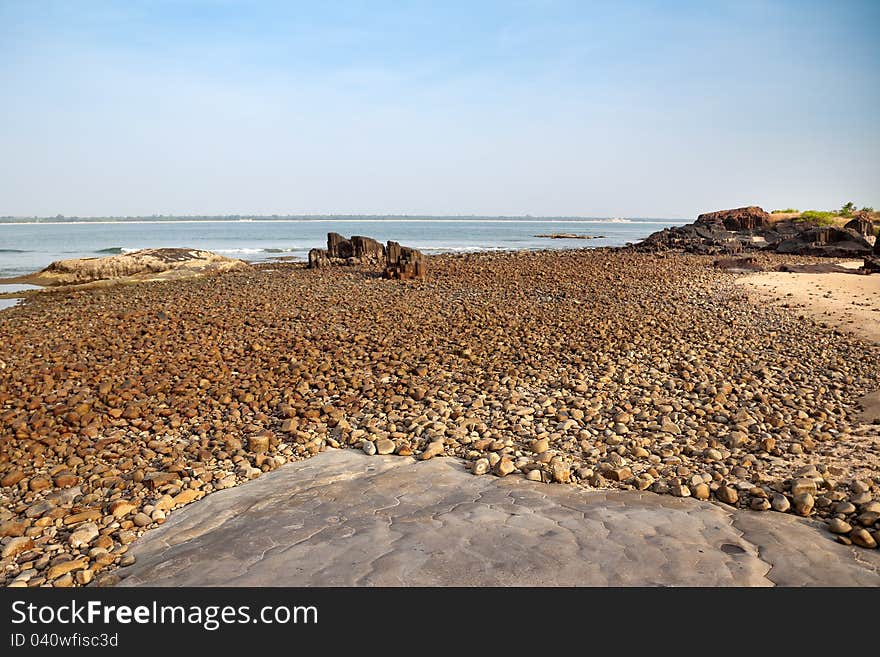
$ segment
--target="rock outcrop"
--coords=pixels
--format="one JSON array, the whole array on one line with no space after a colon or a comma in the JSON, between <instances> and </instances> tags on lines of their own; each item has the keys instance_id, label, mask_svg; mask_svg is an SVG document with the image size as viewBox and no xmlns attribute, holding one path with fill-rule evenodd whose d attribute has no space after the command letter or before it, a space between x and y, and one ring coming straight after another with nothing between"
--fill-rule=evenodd
<instances>
[{"instance_id":1,"label":"rock outcrop","mask_svg":"<svg viewBox=\"0 0 880 657\"><path fill-rule=\"evenodd\" d=\"M758 206L701 214L692 224L667 228L632 246L633 250L645 252L682 251L688 253L718 255L736 255L744 252L769 251L788 254L836 257L863 257L871 254L871 244L861 232L867 228L862 222L841 227L820 225L794 216L776 221Z\"/></svg>"},{"instance_id":2,"label":"rock outcrop","mask_svg":"<svg viewBox=\"0 0 880 657\"><path fill-rule=\"evenodd\" d=\"M318 268L338 264L381 264L385 258L385 247L379 242L369 237L353 236L350 240L335 232L327 234L327 249L311 249L308 258L310 268Z\"/></svg>"},{"instance_id":3,"label":"rock outcrop","mask_svg":"<svg viewBox=\"0 0 880 657\"><path fill-rule=\"evenodd\" d=\"M353 236L350 240L337 233L328 233L327 242L327 249L311 249L308 255L308 268L319 268L337 265L363 265L384 264L383 277L401 280L424 279L426 274L426 258L419 250L403 246L396 242L389 241L386 246L371 238L360 236Z\"/></svg>"},{"instance_id":4,"label":"rock outcrop","mask_svg":"<svg viewBox=\"0 0 880 657\"><path fill-rule=\"evenodd\" d=\"M847 229L855 232L866 238L874 236L875 227L873 222L869 213L865 212L859 212L848 222L843 227Z\"/></svg>"},{"instance_id":5,"label":"rock outcrop","mask_svg":"<svg viewBox=\"0 0 880 657\"><path fill-rule=\"evenodd\" d=\"M385 269L383 273L383 277L401 280L419 279L424 280L426 273L426 263L424 255L418 250L408 247L402 246L396 242L388 241L386 251L387 255Z\"/></svg>"},{"instance_id":6,"label":"rock outcrop","mask_svg":"<svg viewBox=\"0 0 880 657\"><path fill-rule=\"evenodd\" d=\"M137 282L185 278L226 271L249 268L248 264L243 261L229 258L207 251L182 248L143 249L142 250L100 258L81 258L56 261L41 271L27 276L6 280L37 285L54 287L68 285L77 285L101 282Z\"/></svg>"},{"instance_id":7,"label":"rock outcrop","mask_svg":"<svg viewBox=\"0 0 880 657\"><path fill-rule=\"evenodd\" d=\"M834 257L847 257L858 256L870 253L871 246L864 237L854 230L829 226L822 226L811 228L797 235L776 244L774 249L777 253Z\"/></svg>"},{"instance_id":8,"label":"rock outcrop","mask_svg":"<svg viewBox=\"0 0 880 657\"><path fill-rule=\"evenodd\" d=\"M725 230L732 231L752 231L769 226L771 222L771 216L761 208L756 206L746 207L700 214L695 224L721 227Z\"/></svg>"}]
</instances>

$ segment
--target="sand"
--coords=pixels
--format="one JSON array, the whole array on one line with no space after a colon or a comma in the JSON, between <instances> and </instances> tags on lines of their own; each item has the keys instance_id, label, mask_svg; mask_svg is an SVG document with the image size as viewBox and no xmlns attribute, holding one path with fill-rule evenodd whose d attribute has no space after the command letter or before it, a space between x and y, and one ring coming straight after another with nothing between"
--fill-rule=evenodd
<instances>
[{"instance_id":1,"label":"sand","mask_svg":"<svg viewBox=\"0 0 880 657\"><path fill-rule=\"evenodd\" d=\"M880 276L837 273L806 273L764 272L742 276L737 282L754 290L761 299L799 310L816 321L851 333L862 339L880 344ZM860 261L847 261L839 263L855 270L860 265Z\"/></svg>"}]
</instances>

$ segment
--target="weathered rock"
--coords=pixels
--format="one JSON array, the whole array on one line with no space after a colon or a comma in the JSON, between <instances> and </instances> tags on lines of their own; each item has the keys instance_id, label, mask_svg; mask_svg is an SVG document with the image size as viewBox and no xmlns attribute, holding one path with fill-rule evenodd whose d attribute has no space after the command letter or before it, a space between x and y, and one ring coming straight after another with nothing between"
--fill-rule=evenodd
<instances>
[{"instance_id":1,"label":"weathered rock","mask_svg":"<svg viewBox=\"0 0 880 657\"><path fill-rule=\"evenodd\" d=\"M420 251L409 247L402 246L396 242L388 241L386 249L386 264L383 274L385 278L402 280L417 279L424 279L426 275L426 259Z\"/></svg>"},{"instance_id":2,"label":"weathered rock","mask_svg":"<svg viewBox=\"0 0 880 657\"><path fill-rule=\"evenodd\" d=\"M268 452L273 435L271 431L263 431L248 437L248 450L256 454L260 454Z\"/></svg>"},{"instance_id":3,"label":"weathered rock","mask_svg":"<svg viewBox=\"0 0 880 657\"><path fill-rule=\"evenodd\" d=\"M147 249L100 258L85 258L55 261L41 271L16 280L30 284L46 286L78 285L100 281L138 281L186 278L208 274L247 269L249 265L243 261L229 258L208 251L180 248L162 248L158 249Z\"/></svg>"},{"instance_id":4,"label":"weathered rock","mask_svg":"<svg viewBox=\"0 0 880 657\"><path fill-rule=\"evenodd\" d=\"M716 498L720 501L730 505L736 504L739 498L738 492L735 488L728 486L721 486L715 491Z\"/></svg>"},{"instance_id":5,"label":"weathered rock","mask_svg":"<svg viewBox=\"0 0 880 657\"><path fill-rule=\"evenodd\" d=\"M696 223L706 225L721 224L727 231L752 231L769 225L771 216L761 208L756 206L749 206L734 209L705 213L698 216Z\"/></svg>"},{"instance_id":6,"label":"weathered rock","mask_svg":"<svg viewBox=\"0 0 880 657\"><path fill-rule=\"evenodd\" d=\"M869 254L872 248L862 235L852 230L830 226L812 228L779 243L775 248L777 253L834 257L859 257Z\"/></svg>"},{"instance_id":7,"label":"weathered rock","mask_svg":"<svg viewBox=\"0 0 880 657\"><path fill-rule=\"evenodd\" d=\"M850 533L849 537L855 545L865 548L872 549L877 547L877 543L873 536L864 528L856 528Z\"/></svg>"},{"instance_id":8,"label":"weathered rock","mask_svg":"<svg viewBox=\"0 0 880 657\"><path fill-rule=\"evenodd\" d=\"M327 267L331 265L328 252L327 250L314 248L308 252L308 267L313 269L318 268Z\"/></svg>"},{"instance_id":9,"label":"weathered rock","mask_svg":"<svg viewBox=\"0 0 880 657\"><path fill-rule=\"evenodd\" d=\"M845 229L850 230L866 238L874 236L874 225L869 213L862 213L860 212L844 225Z\"/></svg>"},{"instance_id":10,"label":"weathered rock","mask_svg":"<svg viewBox=\"0 0 880 657\"><path fill-rule=\"evenodd\" d=\"M829 529L832 533L839 534L847 534L851 532L852 528L850 524L838 518L831 518L828 522Z\"/></svg>"},{"instance_id":11,"label":"weathered rock","mask_svg":"<svg viewBox=\"0 0 880 657\"><path fill-rule=\"evenodd\" d=\"M496 464L494 468L495 474L500 477L503 477L515 471L515 466L512 460L508 457L504 456Z\"/></svg>"},{"instance_id":12,"label":"weathered rock","mask_svg":"<svg viewBox=\"0 0 880 657\"><path fill-rule=\"evenodd\" d=\"M480 458L473 462L472 470L473 474L478 475L483 475L487 473L490 469L490 465L488 459L484 458Z\"/></svg>"},{"instance_id":13,"label":"weathered rock","mask_svg":"<svg viewBox=\"0 0 880 657\"><path fill-rule=\"evenodd\" d=\"M803 516L807 516L812 513L815 503L814 497L809 493L802 493L793 497L793 506L796 513Z\"/></svg>"},{"instance_id":14,"label":"weathered rock","mask_svg":"<svg viewBox=\"0 0 880 657\"><path fill-rule=\"evenodd\" d=\"M68 574L74 571L86 568L88 564L88 559L84 558L79 559L74 559L60 563L49 568L46 574L46 578L50 581Z\"/></svg>"},{"instance_id":15,"label":"weathered rock","mask_svg":"<svg viewBox=\"0 0 880 657\"><path fill-rule=\"evenodd\" d=\"M771 501L771 505L774 510L780 512L786 512L790 509L791 505L789 500L784 494L777 493L772 496Z\"/></svg>"},{"instance_id":16,"label":"weathered rock","mask_svg":"<svg viewBox=\"0 0 880 657\"><path fill-rule=\"evenodd\" d=\"M28 537L15 537L3 546L2 553L0 553L3 559L11 558L21 553L34 548L34 542L32 538Z\"/></svg>"},{"instance_id":17,"label":"weathered rock","mask_svg":"<svg viewBox=\"0 0 880 657\"><path fill-rule=\"evenodd\" d=\"M376 453L381 455L394 454L396 447L395 443L391 439L383 438L376 441Z\"/></svg>"},{"instance_id":18,"label":"weathered rock","mask_svg":"<svg viewBox=\"0 0 880 657\"><path fill-rule=\"evenodd\" d=\"M76 548L88 545L90 543L99 536L99 528L94 522L87 522L79 525L74 532L72 532L67 542L73 547Z\"/></svg>"}]
</instances>

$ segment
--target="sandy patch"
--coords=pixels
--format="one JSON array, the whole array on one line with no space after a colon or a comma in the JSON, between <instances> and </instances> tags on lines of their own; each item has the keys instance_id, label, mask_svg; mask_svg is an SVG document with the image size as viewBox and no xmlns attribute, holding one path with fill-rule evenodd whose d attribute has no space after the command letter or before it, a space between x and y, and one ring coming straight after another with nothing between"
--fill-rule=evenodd
<instances>
[{"instance_id":1,"label":"sandy patch","mask_svg":"<svg viewBox=\"0 0 880 657\"><path fill-rule=\"evenodd\" d=\"M750 288L769 301L800 310L815 320L852 333L865 340L880 343L880 276L837 273L807 273L763 272L740 277L737 282ZM857 269L861 261L838 263L848 268Z\"/></svg>"}]
</instances>

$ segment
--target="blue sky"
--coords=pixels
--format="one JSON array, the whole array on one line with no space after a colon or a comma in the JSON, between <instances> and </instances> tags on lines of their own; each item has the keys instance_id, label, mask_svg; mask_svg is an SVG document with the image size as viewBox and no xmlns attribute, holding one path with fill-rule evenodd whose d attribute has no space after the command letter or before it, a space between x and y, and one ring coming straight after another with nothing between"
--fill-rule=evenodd
<instances>
[{"instance_id":1,"label":"blue sky","mask_svg":"<svg viewBox=\"0 0 880 657\"><path fill-rule=\"evenodd\" d=\"M755 203L766 207L831 208L850 200L880 208L880 2L740 1L572 2L545 0L498 2L237 2L218 0L61 2L0 0L0 215L371 213L692 217L702 211Z\"/></svg>"}]
</instances>

